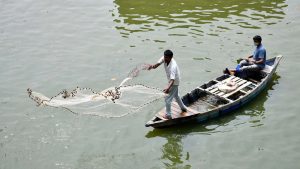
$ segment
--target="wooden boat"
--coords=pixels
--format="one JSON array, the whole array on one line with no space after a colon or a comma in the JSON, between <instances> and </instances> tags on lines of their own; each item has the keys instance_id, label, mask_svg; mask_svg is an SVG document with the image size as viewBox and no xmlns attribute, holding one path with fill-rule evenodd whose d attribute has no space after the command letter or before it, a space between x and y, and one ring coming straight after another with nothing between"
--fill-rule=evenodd
<instances>
[{"instance_id":1,"label":"wooden boat","mask_svg":"<svg viewBox=\"0 0 300 169\"><path fill-rule=\"evenodd\" d=\"M172 119L166 119L163 117L165 113L165 108L157 113L151 120L146 123L146 127L162 128L184 123L189 122L204 122L208 120L233 111L233 110L237 109L250 101L254 98L266 87L267 83L271 81L274 73L282 57L281 55L270 59L266 61L266 65L264 69L259 72L256 76L249 76L246 78L241 78L236 76L225 74L200 86L183 96L182 99L183 103L188 107L188 111L182 114L178 104L174 101L171 106L172 112ZM228 80L236 82L236 86L235 90L228 93L221 92L218 86Z\"/></svg>"}]
</instances>

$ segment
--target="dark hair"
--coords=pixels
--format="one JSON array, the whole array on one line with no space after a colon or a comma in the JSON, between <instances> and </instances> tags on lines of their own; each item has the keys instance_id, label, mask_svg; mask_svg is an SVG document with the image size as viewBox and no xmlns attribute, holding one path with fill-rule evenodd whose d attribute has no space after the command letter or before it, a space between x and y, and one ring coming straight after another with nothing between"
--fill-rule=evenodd
<instances>
[{"instance_id":1,"label":"dark hair","mask_svg":"<svg viewBox=\"0 0 300 169\"><path fill-rule=\"evenodd\" d=\"M262 40L261 36L257 35L253 37L253 40L256 41L261 42Z\"/></svg>"},{"instance_id":2,"label":"dark hair","mask_svg":"<svg viewBox=\"0 0 300 169\"><path fill-rule=\"evenodd\" d=\"M171 57L172 59L173 55L173 52L170 50L165 50L164 52L164 56Z\"/></svg>"}]
</instances>

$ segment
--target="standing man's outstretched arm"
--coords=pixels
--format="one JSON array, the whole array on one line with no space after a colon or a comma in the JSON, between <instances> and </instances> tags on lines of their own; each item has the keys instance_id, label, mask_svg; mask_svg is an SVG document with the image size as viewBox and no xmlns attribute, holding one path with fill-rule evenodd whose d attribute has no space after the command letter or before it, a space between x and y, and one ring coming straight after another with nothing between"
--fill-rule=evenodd
<instances>
[{"instance_id":1,"label":"standing man's outstretched arm","mask_svg":"<svg viewBox=\"0 0 300 169\"><path fill-rule=\"evenodd\" d=\"M150 65L148 69L148 70L155 69L159 66L160 66L160 63L155 63L157 64Z\"/></svg>"}]
</instances>

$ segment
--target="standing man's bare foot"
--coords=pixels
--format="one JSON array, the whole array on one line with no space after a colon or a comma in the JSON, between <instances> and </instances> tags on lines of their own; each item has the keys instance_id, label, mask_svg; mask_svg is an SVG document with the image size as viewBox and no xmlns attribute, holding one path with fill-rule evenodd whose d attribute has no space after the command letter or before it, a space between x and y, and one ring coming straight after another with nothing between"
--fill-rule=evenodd
<instances>
[{"instance_id":1,"label":"standing man's bare foot","mask_svg":"<svg viewBox=\"0 0 300 169\"><path fill-rule=\"evenodd\" d=\"M187 109L182 109L182 112L179 114L182 116L186 116L187 112Z\"/></svg>"},{"instance_id":2,"label":"standing man's bare foot","mask_svg":"<svg viewBox=\"0 0 300 169\"><path fill-rule=\"evenodd\" d=\"M162 117L166 119L172 119L171 115L164 114Z\"/></svg>"}]
</instances>

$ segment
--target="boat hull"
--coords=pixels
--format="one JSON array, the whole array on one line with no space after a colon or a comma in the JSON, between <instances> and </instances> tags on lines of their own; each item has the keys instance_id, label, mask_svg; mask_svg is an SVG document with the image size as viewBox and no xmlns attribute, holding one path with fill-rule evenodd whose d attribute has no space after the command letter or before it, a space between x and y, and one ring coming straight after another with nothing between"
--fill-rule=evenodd
<instances>
[{"instance_id":1,"label":"boat hull","mask_svg":"<svg viewBox=\"0 0 300 169\"><path fill-rule=\"evenodd\" d=\"M164 119L159 120L158 116L154 116L151 120L146 123L145 127L163 128L186 123L202 123L207 121L211 119L214 119L220 116L225 115L234 111L245 105L257 97L266 87L272 80L272 77L282 57L283 56L278 56L268 60L269 63L272 68L271 70L266 76L251 92L247 93L242 97L238 99L216 108L205 112L200 113L200 112L195 114L184 117L176 118L168 120Z\"/></svg>"}]
</instances>

